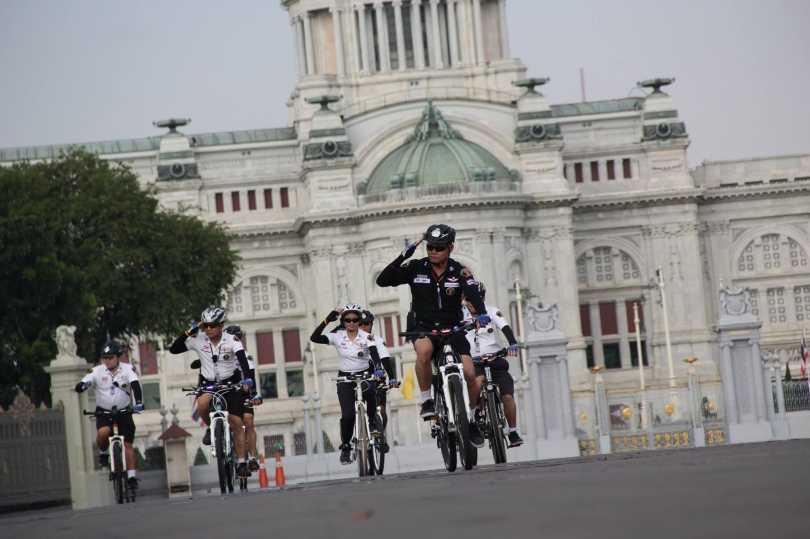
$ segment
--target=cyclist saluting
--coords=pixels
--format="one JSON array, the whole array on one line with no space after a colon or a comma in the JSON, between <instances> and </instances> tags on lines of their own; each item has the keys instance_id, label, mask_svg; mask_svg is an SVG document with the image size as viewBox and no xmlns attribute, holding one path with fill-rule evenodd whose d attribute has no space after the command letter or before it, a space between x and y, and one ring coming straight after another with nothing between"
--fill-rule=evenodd
<instances>
[{"instance_id":1,"label":"cyclist saluting","mask_svg":"<svg viewBox=\"0 0 810 539\"><path fill-rule=\"evenodd\" d=\"M136 372L130 364L119 362L124 349L116 342L108 340L101 352L101 364L94 367L75 387L76 392L81 393L91 387L95 388L96 411L128 411L133 395L135 400L134 410L137 414L145 410L142 401L142 390ZM135 468L136 461L133 444L136 429L131 413L122 413L116 420L120 433L124 438L127 468L128 485L133 491L138 487ZM100 464L105 467L109 465L109 456L108 449L114 418L110 415L97 415L96 422Z\"/></svg>"},{"instance_id":2,"label":"cyclist saluting","mask_svg":"<svg viewBox=\"0 0 810 539\"><path fill-rule=\"evenodd\" d=\"M476 307L478 323L485 325L491 321L479 294L477 283L470 270L451 258L450 254L454 248L455 230L448 225L438 224L429 226L421 240L410 245L378 275L377 282L379 286L396 286L406 284L410 286L412 297L411 309L408 319L408 331L426 331L457 326L462 323L462 294ZM430 421L435 415L435 405L430 392L432 373L431 360L434 344L430 338L421 338L414 341L417 358L415 371L421 394L421 417ZM463 334L457 334L450 343L456 353L461 356L470 397L470 419L479 397L474 391L475 370L470 355L470 346ZM483 447L484 439L477 425L471 421L470 428L470 442L479 447ZM417 246L424 241L427 245L427 257L402 264L412 256Z\"/></svg>"},{"instance_id":3,"label":"cyclist saluting","mask_svg":"<svg viewBox=\"0 0 810 539\"><path fill-rule=\"evenodd\" d=\"M239 340L229 333L222 332L225 319L225 310L219 307L210 307L202 312L200 326L204 329L201 334L195 321L190 329L176 338L169 349L172 354L179 354L193 349L200 359L200 385L219 384L237 384L241 381L243 388L249 388L254 384L251 378L242 378L242 373L250 372L244 348ZM250 477L250 472L247 467L245 436L242 419L243 393L235 390L228 392L226 397L229 423L234 436L235 448L238 460L237 473L240 477ZM210 425L209 411L212 398L211 394L201 394L196 401L197 412L207 425ZM210 445L210 427L208 427L203 438L203 444Z\"/></svg>"}]
</instances>

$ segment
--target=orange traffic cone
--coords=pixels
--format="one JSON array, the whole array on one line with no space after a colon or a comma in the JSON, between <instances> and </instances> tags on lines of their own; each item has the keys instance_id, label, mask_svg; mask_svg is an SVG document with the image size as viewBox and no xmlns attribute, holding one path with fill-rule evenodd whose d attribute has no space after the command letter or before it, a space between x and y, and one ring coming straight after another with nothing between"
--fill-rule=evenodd
<instances>
[{"instance_id":1,"label":"orange traffic cone","mask_svg":"<svg viewBox=\"0 0 810 539\"><path fill-rule=\"evenodd\" d=\"M269 486L269 482L265 466L265 462L264 455L260 453L259 458L259 484L260 488L266 488Z\"/></svg>"},{"instance_id":2,"label":"orange traffic cone","mask_svg":"<svg viewBox=\"0 0 810 539\"><path fill-rule=\"evenodd\" d=\"M277 451L275 456L276 460L275 483L277 488L281 488L285 486L285 476L284 471L281 460L281 455L279 451Z\"/></svg>"}]
</instances>

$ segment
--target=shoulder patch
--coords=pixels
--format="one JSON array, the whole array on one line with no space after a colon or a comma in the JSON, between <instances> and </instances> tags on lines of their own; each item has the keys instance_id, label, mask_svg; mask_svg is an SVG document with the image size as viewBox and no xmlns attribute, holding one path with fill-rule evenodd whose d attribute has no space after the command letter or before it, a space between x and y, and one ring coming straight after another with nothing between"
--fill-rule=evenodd
<instances>
[{"instance_id":1,"label":"shoulder patch","mask_svg":"<svg viewBox=\"0 0 810 539\"><path fill-rule=\"evenodd\" d=\"M460 272L461 276L465 278L471 278L473 275L470 269L466 267L463 267Z\"/></svg>"}]
</instances>

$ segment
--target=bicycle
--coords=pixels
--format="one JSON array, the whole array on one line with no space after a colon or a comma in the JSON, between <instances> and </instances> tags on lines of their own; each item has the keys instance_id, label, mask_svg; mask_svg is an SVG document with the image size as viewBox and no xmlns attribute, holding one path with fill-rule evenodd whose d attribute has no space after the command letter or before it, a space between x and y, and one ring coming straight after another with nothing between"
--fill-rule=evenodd
<instances>
[{"instance_id":1,"label":"bicycle","mask_svg":"<svg viewBox=\"0 0 810 539\"><path fill-rule=\"evenodd\" d=\"M219 483L221 494L234 493L234 481L236 466L236 460L233 436L228 420L227 400L225 395L231 391L240 391L240 384L210 384L196 388L181 388L188 395L197 397L202 394L212 394L210 417L211 445L211 454L216 458ZM239 477L239 484L240 492L247 492L247 477Z\"/></svg>"},{"instance_id":2,"label":"bicycle","mask_svg":"<svg viewBox=\"0 0 810 539\"><path fill-rule=\"evenodd\" d=\"M125 414L131 414L133 410L129 407L120 410L114 407L112 410L104 410L100 409L92 411L83 410L83 415L95 417L106 416L112 417L112 433L109 439L110 465L109 480L113 482L114 492L114 498L118 504L135 502L136 492L129 487L127 479L127 467L125 445L124 437L118 433L118 418Z\"/></svg>"},{"instance_id":3,"label":"bicycle","mask_svg":"<svg viewBox=\"0 0 810 539\"><path fill-rule=\"evenodd\" d=\"M356 391L355 402L355 416L354 435L352 441L354 458L358 464L358 471L359 477L372 476L376 473L381 475L384 464L384 451L380 441L379 433L371 436L371 430L363 396L363 384L368 384L377 380L368 370L359 373L349 374L333 379L339 383L353 383ZM382 457L382 464L378 469L374 456ZM377 411L378 426L382 427L382 421ZM384 443L384 434L382 439Z\"/></svg>"},{"instance_id":4,"label":"bicycle","mask_svg":"<svg viewBox=\"0 0 810 539\"><path fill-rule=\"evenodd\" d=\"M503 349L497 352L471 358L475 366L483 368L485 375L485 382L481 388L479 398L479 406L483 411L483 415L480 419L484 435L488 440L496 464L507 463L506 452L508 428L498 385L494 381L491 370L491 363L507 356L507 349Z\"/></svg>"},{"instance_id":5,"label":"bicycle","mask_svg":"<svg viewBox=\"0 0 810 539\"><path fill-rule=\"evenodd\" d=\"M387 402L387 400L381 397L391 390L399 386L394 386L389 383L377 383L377 404L376 419L379 429L375 434L372 445L375 455L375 470L378 476L383 474L385 459L385 455L388 451L387 436L385 431L382 412L383 408L382 402Z\"/></svg>"},{"instance_id":6,"label":"bicycle","mask_svg":"<svg viewBox=\"0 0 810 539\"><path fill-rule=\"evenodd\" d=\"M468 389L465 381L461 358L452 348L448 341L456 334L465 333L476 325L472 322L461 326L427 331L414 331L400 332L398 335L409 338L431 338L434 342L434 347L432 360L433 374L432 384L435 401L436 414L431 430L431 436L436 439L447 471L452 472L457 469L457 454L465 470L471 469L477 461L477 449L471 443L469 431L469 421L467 413L469 398Z\"/></svg>"}]
</instances>

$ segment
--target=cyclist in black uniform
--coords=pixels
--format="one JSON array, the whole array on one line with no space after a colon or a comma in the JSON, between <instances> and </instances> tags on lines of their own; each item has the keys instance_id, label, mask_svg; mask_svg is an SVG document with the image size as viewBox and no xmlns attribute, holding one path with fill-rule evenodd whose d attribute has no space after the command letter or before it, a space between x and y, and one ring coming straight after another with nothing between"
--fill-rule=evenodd
<instances>
[{"instance_id":1,"label":"cyclist in black uniform","mask_svg":"<svg viewBox=\"0 0 810 539\"><path fill-rule=\"evenodd\" d=\"M421 241L407 246L399 256L381 272L376 281L379 286L395 286L406 284L410 286L412 297L411 309L408 318L408 331L426 331L462 325L462 294L476 307L478 323L485 325L491 321L478 291L478 284L471 271L450 257L455 242L455 230L448 225L438 224L429 226ZM430 338L420 338L413 342L417 357L415 370L421 394L421 415L426 421L435 417L435 405L430 391L432 375L431 360L435 343ZM471 360L469 343L462 332L454 336L450 346L461 356L470 397L470 418L474 417L472 413L477 404L478 395L474 392L472 384L475 378L475 370ZM482 447L484 442L483 436L475 422L470 422L470 441L478 447ZM403 264L423 241L426 245L428 257Z\"/></svg>"}]
</instances>

